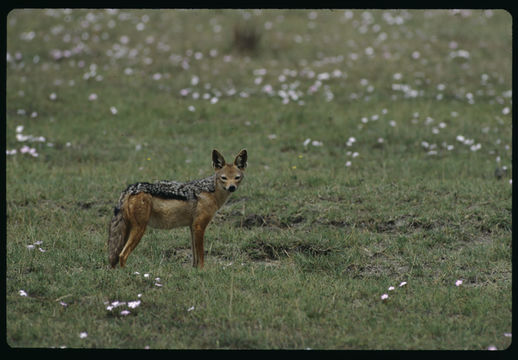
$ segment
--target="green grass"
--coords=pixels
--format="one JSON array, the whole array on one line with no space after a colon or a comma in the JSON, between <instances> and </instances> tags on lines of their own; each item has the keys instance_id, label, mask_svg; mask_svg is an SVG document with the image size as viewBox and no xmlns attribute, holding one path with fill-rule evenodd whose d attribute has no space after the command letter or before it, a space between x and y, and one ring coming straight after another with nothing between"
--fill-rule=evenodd
<instances>
[{"instance_id":1,"label":"green grass","mask_svg":"<svg viewBox=\"0 0 518 360\"><path fill-rule=\"evenodd\" d=\"M7 16L7 75L6 148L18 153L6 156L7 251L6 256L6 342L12 347L123 348L394 349L505 349L511 344L511 106L511 17L504 11L245 11L15 10ZM217 148L229 159L246 146L250 159L243 184L218 213L206 232L206 267L201 271L190 266L190 239L187 228L169 231L149 229L123 269L108 270L106 247L108 224L120 192L130 183L166 179L182 181L211 174L211 148ZM234 27L254 29L260 39L246 53L232 42ZM17 127L22 125L21 135L45 136L43 142L17 141ZM107 311L110 302L142 301L136 309L123 305ZM38 157L20 152L24 144L35 149ZM495 167L508 167L500 180L495 177ZM60 58L55 50L71 52Z\"/></svg>"}]
</instances>

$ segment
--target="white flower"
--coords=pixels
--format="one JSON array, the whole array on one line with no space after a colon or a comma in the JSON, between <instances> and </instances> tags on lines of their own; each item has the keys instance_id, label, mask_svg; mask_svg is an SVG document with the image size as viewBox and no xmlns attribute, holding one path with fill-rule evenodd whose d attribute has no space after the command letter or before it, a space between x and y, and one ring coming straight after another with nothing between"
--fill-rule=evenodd
<instances>
[{"instance_id":1,"label":"white flower","mask_svg":"<svg viewBox=\"0 0 518 360\"><path fill-rule=\"evenodd\" d=\"M28 296L26 292L23 290L19 290L19 295L23 297L27 297Z\"/></svg>"},{"instance_id":2,"label":"white flower","mask_svg":"<svg viewBox=\"0 0 518 360\"><path fill-rule=\"evenodd\" d=\"M130 313L130 311L128 310L122 310L120 313L120 315L125 316L129 315Z\"/></svg>"},{"instance_id":3,"label":"white flower","mask_svg":"<svg viewBox=\"0 0 518 360\"><path fill-rule=\"evenodd\" d=\"M87 337L88 336L87 332L81 332L79 335L80 338L83 339Z\"/></svg>"},{"instance_id":4,"label":"white flower","mask_svg":"<svg viewBox=\"0 0 518 360\"><path fill-rule=\"evenodd\" d=\"M186 310L189 312L192 311L196 308L193 306L192 306Z\"/></svg>"},{"instance_id":5,"label":"white flower","mask_svg":"<svg viewBox=\"0 0 518 360\"><path fill-rule=\"evenodd\" d=\"M133 309L137 307L141 304L141 301L139 300L135 301L131 301L127 303L129 304L127 304L129 308L133 308Z\"/></svg>"},{"instance_id":6,"label":"white flower","mask_svg":"<svg viewBox=\"0 0 518 360\"><path fill-rule=\"evenodd\" d=\"M408 283L404 281L400 283L399 286L400 287L402 287L406 285Z\"/></svg>"},{"instance_id":7,"label":"white flower","mask_svg":"<svg viewBox=\"0 0 518 360\"><path fill-rule=\"evenodd\" d=\"M20 133L19 133L17 134L16 135L16 139L21 142L26 141L30 138L30 136L24 135Z\"/></svg>"},{"instance_id":8,"label":"white flower","mask_svg":"<svg viewBox=\"0 0 518 360\"><path fill-rule=\"evenodd\" d=\"M118 112L117 108L113 106L110 107L110 112L114 115L116 115Z\"/></svg>"},{"instance_id":9,"label":"white flower","mask_svg":"<svg viewBox=\"0 0 518 360\"><path fill-rule=\"evenodd\" d=\"M97 94L93 93L89 95L88 100L90 101L94 101L98 99L98 98Z\"/></svg>"},{"instance_id":10,"label":"white flower","mask_svg":"<svg viewBox=\"0 0 518 360\"><path fill-rule=\"evenodd\" d=\"M383 294L382 296L381 294L381 299L384 300L388 299L389 295L388 297L388 294Z\"/></svg>"},{"instance_id":11,"label":"white flower","mask_svg":"<svg viewBox=\"0 0 518 360\"><path fill-rule=\"evenodd\" d=\"M16 127L16 133L21 133L23 131L24 127L23 125L20 125Z\"/></svg>"},{"instance_id":12,"label":"white flower","mask_svg":"<svg viewBox=\"0 0 518 360\"><path fill-rule=\"evenodd\" d=\"M461 285L462 285L463 281L464 280L458 280L455 282L455 286L457 286L457 287Z\"/></svg>"},{"instance_id":13,"label":"white flower","mask_svg":"<svg viewBox=\"0 0 518 360\"><path fill-rule=\"evenodd\" d=\"M486 349L490 351L494 351L499 350L495 347L497 346L491 345Z\"/></svg>"},{"instance_id":14,"label":"white flower","mask_svg":"<svg viewBox=\"0 0 518 360\"><path fill-rule=\"evenodd\" d=\"M390 286L388 289L390 291L392 291L396 288L394 286Z\"/></svg>"},{"instance_id":15,"label":"white flower","mask_svg":"<svg viewBox=\"0 0 518 360\"><path fill-rule=\"evenodd\" d=\"M312 141L310 140L312 139L308 138L304 141L303 145L306 146Z\"/></svg>"}]
</instances>

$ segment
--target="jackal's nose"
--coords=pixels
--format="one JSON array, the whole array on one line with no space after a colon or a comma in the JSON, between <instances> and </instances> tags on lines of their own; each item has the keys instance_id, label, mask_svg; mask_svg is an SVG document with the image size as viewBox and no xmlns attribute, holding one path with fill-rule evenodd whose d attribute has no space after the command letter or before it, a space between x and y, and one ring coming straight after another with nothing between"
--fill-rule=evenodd
<instances>
[{"instance_id":1,"label":"jackal's nose","mask_svg":"<svg viewBox=\"0 0 518 360\"><path fill-rule=\"evenodd\" d=\"M238 188L234 185L230 185L228 189L229 192L233 192Z\"/></svg>"}]
</instances>

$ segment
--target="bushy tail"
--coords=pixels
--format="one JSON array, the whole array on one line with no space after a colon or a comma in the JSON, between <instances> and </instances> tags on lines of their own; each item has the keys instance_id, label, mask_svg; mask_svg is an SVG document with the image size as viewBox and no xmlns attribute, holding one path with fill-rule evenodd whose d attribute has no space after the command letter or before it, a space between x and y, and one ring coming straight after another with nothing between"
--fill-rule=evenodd
<instances>
[{"instance_id":1,"label":"bushy tail","mask_svg":"<svg viewBox=\"0 0 518 360\"><path fill-rule=\"evenodd\" d=\"M114 215L112 218L109 229L108 246L108 254L109 262L112 268L115 268L119 260L119 255L124 247L127 240L127 226L126 222L123 217L123 212L121 206L115 208Z\"/></svg>"}]
</instances>

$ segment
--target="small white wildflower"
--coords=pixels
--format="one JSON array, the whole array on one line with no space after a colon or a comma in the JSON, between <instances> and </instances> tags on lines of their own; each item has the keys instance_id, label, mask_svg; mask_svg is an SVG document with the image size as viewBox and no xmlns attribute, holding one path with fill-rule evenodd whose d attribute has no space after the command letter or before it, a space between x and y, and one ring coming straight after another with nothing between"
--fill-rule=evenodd
<instances>
[{"instance_id":1,"label":"small white wildflower","mask_svg":"<svg viewBox=\"0 0 518 360\"><path fill-rule=\"evenodd\" d=\"M192 311L196 308L193 306L192 306L186 310L189 312Z\"/></svg>"},{"instance_id":2,"label":"small white wildflower","mask_svg":"<svg viewBox=\"0 0 518 360\"><path fill-rule=\"evenodd\" d=\"M68 304L62 301L60 301L60 305L64 306L62 307L67 307L68 305Z\"/></svg>"},{"instance_id":3,"label":"small white wildflower","mask_svg":"<svg viewBox=\"0 0 518 360\"><path fill-rule=\"evenodd\" d=\"M28 296L26 292L23 290L19 290L19 295L23 297L27 297Z\"/></svg>"},{"instance_id":4,"label":"small white wildflower","mask_svg":"<svg viewBox=\"0 0 518 360\"><path fill-rule=\"evenodd\" d=\"M191 104L188 108L189 111L194 112L196 110L194 106L192 105Z\"/></svg>"},{"instance_id":5,"label":"small white wildflower","mask_svg":"<svg viewBox=\"0 0 518 360\"><path fill-rule=\"evenodd\" d=\"M16 127L16 133L21 133L23 131L24 127L23 125L20 125Z\"/></svg>"},{"instance_id":6,"label":"small white wildflower","mask_svg":"<svg viewBox=\"0 0 518 360\"><path fill-rule=\"evenodd\" d=\"M408 283L404 281L400 283L399 286L400 287L402 287L406 285Z\"/></svg>"},{"instance_id":7,"label":"small white wildflower","mask_svg":"<svg viewBox=\"0 0 518 360\"><path fill-rule=\"evenodd\" d=\"M121 302L116 300L117 301L115 301L110 304L114 307L116 307L127 304L125 302Z\"/></svg>"},{"instance_id":8,"label":"small white wildflower","mask_svg":"<svg viewBox=\"0 0 518 360\"><path fill-rule=\"evenodd\" d=\"M497 346L491 345L486 349L490 351L494 351L499 350L495 347Z\"/></svg>"},{"instance_id":9,"label":"small white wildflower","mask_svg":"<svg viewBox=\"0 0 518 360\"><path fill-rule=\"evenodd\" d=\"M312 139L308 138L304 141L303 145L306 146L312 141L310 140Z\"/></svg>"},{"instance_id":10,"label":"small white wildflower","mask_svg":"<svg viewBox=\"0 0 518 360\"><path fill-rule=\"evenodd\" d=\"M347 161L345 164L346 167L350 167L352 164L352 162L351 161Z\"/></svg>"},{"instance_id":11,"label":"small white wildflower","mask_svg":"<svg viewBox=\"0 0 518 360\"><path fill-rule=\"evenodd\" d=\"M27 249L31 250L35 248L35 245L31 244L26 246L27 248Z\"/></svg>"},{"instance_id":12,"label":"small white wildflower","mask_svg":"<svg viewBox=\"0 0 518 360\"><path fill-rule=\"evenodd\" d=\"M128 310L122 310L120 313L120 315L125 316L129 315L130 313L130 311Z\"/></svg>"},{"instance_id":13,"label":"small white wildflower","mask_svg":"<svg viewBox=\"0 0 518 360\"><path fill-rule=\"evenodd\" d=\"M53 101L57 99L57 94L53 92L53 94L52 92L49 96L49 99Z\"/></svg>"},{"instance_id":14,"label":"small white wildflower","mask_svg":"<svg viewBox=\"0 0 518 360\"><path fill-rule=\"evenodd\" d=\"M88 100L90 101L94 101L98 99L98 98L97 94L93 93L89 95Z\"/></svg>"},{"instance_id":15,"label":"small white wildflower","mask_svg":"<svg viewBox=\"0 0 518 360\"><path fill-rule=\"evenodd\" d=\"M512 333L509 333L507 332L503 334L505 337L512 337Z\"/></svg>"},{"instance_id":16,"label":"small white wildflower","mask_svg":"<svg viewBox=\"0 0 518 360\"><path fill-rule=\"evenodd\" d=\"M20 133L19 133L17 134L16 135L16 139L21 142L26 141L30 138L30 136L24 135Z\"/></svg>"},{"instance_id":17,"label":"small white wildflower","mask_svg":"<svg viewBox=\"0 0 518 360\"><path fill-rule=\"evenodd\" d=\"M45 252L48 250L43 249L40 247L37 249L41 252Z\"/></svg>"},{"instance_id":18,"label":"small white wildflower","mask_svg":"<svg viewBox=\"0 0 518 360\"><path fill-rule=\"evenodd\" d=\"M390 286L388 289L388 291L392 291L396 288L394 286Z\"/></svg>"},{"instance_id":19,"label":"small white wildflower","mask_svg":"<svg viewBox=\"0 0 518 360\"><path fill-rule=\"evenodd\" d=\"M388 299L389 295L388 297L388 294L385 294L381 295L381 300L385 300Z\"/></svg>"},{"instance_id":20,"label":"small white wildflower","mask_svg":"<svg viewBox=\"0 0 518 360\"><path fill-rule=\"evenodd\" d=\"M471 146L470 149L470 150L476 152L474 151L478 151L481 147L481 144L479 143L476 144Z\"/></svg>"},{"instance_id":21,"label":"small white wildflower","mask_svg":"<svg viewBox=\"0 0 518 360\"><path fill-rule=\"evenodd\" d=\"M458 280L455 282L455 286L457 286L457 287L461 285L462 285L463 281L464 280Z\"/></svg>"},{"instance_id":22,"label":"small white wildflower","mask_svg":"<svg viewBox=\"0 0 518 360\"><path fill-rule=\"evenodd\" d=\"M110 107L110 112L114 115L116 115L118 112L117 108L113 106Z\"/></svg>"},{"instance_id":23,"label":"small white wildflower","mask_svg":"<svg viewBox=\"0 0 518 360\"><path fill-rule=\"evenodd\" d=\"M312 143L312 145L316 147L319 146L323 146L323 142L315 140L313 140Z\"/></svg>"},{"instance_id":24,"label":"small white wildflower","mask_svg":"<svg viewBox=\"0 0 518 360\"><path fill-rule=\"evenodd\" d=\"M86 332L81 332L79 335L80 338L83 339L87 337L88 335L88 333Z\"/></svg>"}]
</instances>

